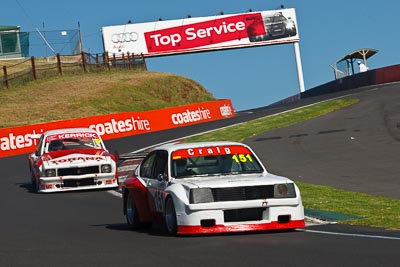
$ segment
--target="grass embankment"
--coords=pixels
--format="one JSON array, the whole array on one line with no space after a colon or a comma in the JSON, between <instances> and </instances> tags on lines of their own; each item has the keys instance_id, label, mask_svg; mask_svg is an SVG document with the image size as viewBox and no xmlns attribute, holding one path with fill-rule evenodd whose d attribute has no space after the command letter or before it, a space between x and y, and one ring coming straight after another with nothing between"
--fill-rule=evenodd
<instances>
[{"instance_id":1,"label":"grass embankment","mask_svg":"<svg viewBox=\"0 0 400 267\"><path fill-rule=\"evenodd\" d=\"M340 190L331 187L309 184L296 181L301 191L305 208L342 213L355 216L361 218L342 221L340 222L357 225L365 225L390 229L400 230L400 200L374 196L365 194ZM338 100L334 100L272 116L258 119L209 133L188 138L186 141L200 141L225 140L243 142L245 139L272 129L284 127L289 125L316 117L353 104L359 101L356 99L342 99Z\"/></svg>"},{"instance_id":2,"label":"grass embankment","mask_svg":"<svg viewBox=\"0 0 400 267\"><path fill-rule=\"evenodd\" d=\"M2 128L60 120L123 112L131 112L151 110L206 101L210 101L216 99L204 87L192 80L173 74L126 70L113 71L56 77L50 79L38 80L16 88L5 89L0 92L0 127Z\"/></svg>"}]
</instances>

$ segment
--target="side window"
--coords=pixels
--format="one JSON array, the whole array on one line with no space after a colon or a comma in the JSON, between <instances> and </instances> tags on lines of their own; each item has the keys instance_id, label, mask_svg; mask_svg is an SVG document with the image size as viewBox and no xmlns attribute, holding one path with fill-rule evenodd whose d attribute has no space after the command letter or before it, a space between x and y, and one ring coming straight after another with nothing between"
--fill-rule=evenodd
<instances>
[{"instance_id":1,"label":"side window","mask_svg":"<svg viewBox=\"0 0 400 267\"><path fill-rule=\"evenodd\" d=\"M140 176L143 177L147 178L151 178L152 174L152 168L154 161L156 157L156 153L154 152L150 154L143 160L143 161L140 166Z\"/></svg>"},{"instance_id":2,"label":"side window","mask_svg":"<svg viewBox=\"0 0 400 267\"><path fill-rule=\"evenodd\" d=\"M41 150L43 145L44 135L41 135L41 136L37 145L35 153L36 156L40 156L41 154Z\"/></svg>"},{"instance_id":3,"label":"side window","mask_svg":"<svg viewBox=\"0 0 400 267\"><path fill-rule=\"evenodd\" d=\"M155 161L154 168L154 170L152 178L156 178L161 174L165 176L167 176L168 171L167 169L168 157L168 153L165 151L158 151L157 154Z\"/></svg>"}]
</instances>

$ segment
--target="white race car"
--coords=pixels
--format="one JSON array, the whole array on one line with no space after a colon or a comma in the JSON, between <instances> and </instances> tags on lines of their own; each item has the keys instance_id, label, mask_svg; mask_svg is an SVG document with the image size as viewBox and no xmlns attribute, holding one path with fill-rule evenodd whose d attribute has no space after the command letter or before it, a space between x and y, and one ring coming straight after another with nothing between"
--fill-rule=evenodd
<instances>
[{"instance_id":1,"label":"white race car","mask_svg":"<svg viewBox=\"0 0 400 267\"><path fill-rule=\"evenodd\" d=\"M134 175L128 178L122 183L123 203L123 211L126 217L128 225L133 229L149 223L162 224L169 235L182 234L198 234L286 229L305 228L303 207L299 189L290 179L268 173L251 148L241 143L231 142L199 142L195 143L167 144L154 148L143 160L135 171Z\"/></svg>"},{"instance_id":2,"label":"white race car","mask_svg":"<svg viewBox=\"0 0 400 267\"><path fill-rule=\"evenodd\" d=\"M68 128L48 131L42 134L39 139L35 153L28 155L32 186L39 192L53 192L60 191L111 188L118 187L118 174L116 170L116 161L115 156L110 154L105 147L101 138L97 132L88 128Z\"/></svg>"}]
</instances>

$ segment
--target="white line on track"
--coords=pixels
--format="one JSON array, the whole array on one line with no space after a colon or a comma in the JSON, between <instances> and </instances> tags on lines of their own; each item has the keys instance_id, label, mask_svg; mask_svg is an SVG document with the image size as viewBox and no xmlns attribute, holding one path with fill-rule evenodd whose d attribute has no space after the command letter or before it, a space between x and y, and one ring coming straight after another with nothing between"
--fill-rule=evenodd
<instances>
[{"instance_id":1,"label":"white line on track","mask_svg":"<svg viewBox=\"0 0 400 267\"><path fill-rule=\"evenodd\" d=\"M332 235L341 236L354 237L369 238L380 239L395 240L400 241L400 237L395 237L376 235L359 234L349 233L345 233L335 232L323 231L304 229L296 229L296 231L306 232L319 234ZM122 193L118 191L114 190L109 190L107 192L117 197L122 198ZM322 221L319 223L312 224L315 225L332 224L326 222L322 223Z\"/></svg>"},{"instance_id":2,"label":"white line on track","mask_svg":"<svg viewBox=\"0 0 400 267\"><path fill-rule=\"evenodd\" d=\"M146 150L151 148L154 147L168 143L171 143L178 142L183 139L200 135L205 134L216 131L232 127L246 123L247 121L246 122L242 122L222 127L211 130L206 131L182 137L168 141L163 142L150 146L131 152L129 153L139 153ZM264 118L276 116L304 108L312 106L326 102L333 100L347 97L358 93L359 92L355 93L351 93L326 100L324 100L314 103L295 108L276 113L262 117L254 119L253 120L263 119ZM365 91L372 91L380 89L378 88L374 88L370 89Z\"/></svg>"},{"instance_id":3,"label":"white line on track","mask_svg":"<svg viewBox=\"0 0 400 267\"><path fill-rule=\"evenodd\" d=\"M381 239L385 239L396 240L400 241L400 237L392 237L388 236L372 235L363 234L345 233L334 232L322 231L313 230L303 229L296 229L296 231L299 231L313 233L331 235L341 236L356 237L370 238Z\"/></svg>"},{"instance_id":4,"label":"white line on track","mask_svg":"<svg viewBox=\"0 0 400 267\"><path fill-rule=\"evenodd\" d=\"M119 192L115 190L111 190L107 191L107 192L117 197L122 198L122 193Z\"/></svg>"}]
</instances>

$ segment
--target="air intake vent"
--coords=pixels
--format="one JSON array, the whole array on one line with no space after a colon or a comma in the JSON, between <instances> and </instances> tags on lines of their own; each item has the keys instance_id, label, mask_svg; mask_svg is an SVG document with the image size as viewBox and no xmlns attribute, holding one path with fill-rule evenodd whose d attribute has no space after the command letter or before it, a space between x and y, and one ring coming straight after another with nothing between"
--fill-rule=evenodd
<instances>
[{"instance_id":1,"label":"air intake vent","mask_svg":"<svg viewBox=\"0 0 400 267\"><path fill-rule=\"evenodd\" d=\"M259 199L274 198L274 185L267 185L265 186L239 187L223 188L211 188L215 203L216 202L227 201L233 201L252 200Z\"/></svg>"},{"instance_id":2,"label":"air intake vent","mask_svg":"<svg viewBox=\"0 0 400 267\"><path fill-rule=\"evenodd\" d=\"M262 216L263 212L266 209L262 208L252 208L248 209L243 209L225 210L224 213L224 221L227 222L232 222L251 221L258 221L262 220Z\"/></svg>"},{"instance_id":3,"label":"air intake vent","mask_svg":"<svg viewBox=\"0 0 400 267\"><path fill-rule=\"evenodd\" d=\"M73 168L66 168L58 169L58 176L64 176L75 175L79 175L90 174L99 173L99 166L87 166L89 167Z\"/></svg>"}]
</instances>

